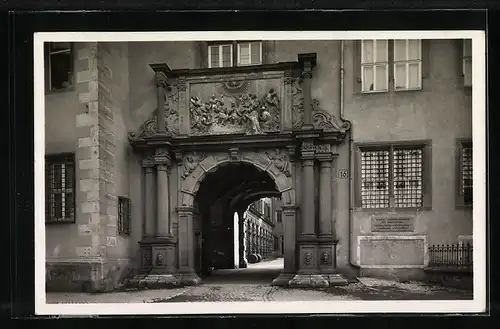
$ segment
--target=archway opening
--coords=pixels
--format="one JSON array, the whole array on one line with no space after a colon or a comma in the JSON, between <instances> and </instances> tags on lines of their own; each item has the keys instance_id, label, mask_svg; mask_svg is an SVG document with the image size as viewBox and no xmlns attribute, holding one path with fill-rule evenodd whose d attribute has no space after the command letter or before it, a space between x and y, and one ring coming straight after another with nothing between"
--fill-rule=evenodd
<instances>
[{"instance_id":1,"label":"archway opening","mask_svg":"<svg viewBox=\"0 0 500 329\"><path fill-rule=\"evenodd\" d=\"M281 194L278 190L275 181L268 173L251 164L240 162L233 162L219 165L215 171L206 174L197 191L194 200L195 214L194 218L195 248L195 269L198 275L205 279L216 276L221 280L242 279L253 279L258 278L271 281L277 276L282 269L283 260L275 247L279 247L279 243L275 243L276 210L280 203Z\"/></svg>"}]
</instances>

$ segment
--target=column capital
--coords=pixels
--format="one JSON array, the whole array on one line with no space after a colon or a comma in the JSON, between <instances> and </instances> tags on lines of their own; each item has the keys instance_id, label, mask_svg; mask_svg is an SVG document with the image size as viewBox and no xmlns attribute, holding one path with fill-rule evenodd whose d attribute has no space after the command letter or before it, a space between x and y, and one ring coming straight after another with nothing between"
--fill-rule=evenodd
<instances>
[{"instance_id":1,"label":"column capital","mask_svg":"<svg viewBox=\"0 0 500 329\"><path fill-rule=\"evenodd\" d=\"M298 208L298 206L296 205L282 205L281 208L282 211L284 216L294 214L297 212Z\"/></svg>"},{"instance_id":2,"label":"column capital","mask_svg":"<svg viewBox=\"0 0 500 329\"><path fill-rule=\"evenodd\" d=\"M165 165L167 168L171 166L172 162L172 156L170 150L167 148L158 148L160 149L156 149L154 156L154 161L156 165Z\"/></svg>"},{"instance_id":3,"label":"column capital","mask_svg":"<svg viewBox=\"0 0 500 329\"><path fill-rule=\"evenodd\" d=\"M191 206L180 206L176 208L176 212L177 211L179 216L188 216L193 214L194 210L195 209Z\"/></svg>"},{"instance_id":4,"label":"column capital","mask_svg":"<svg viewBox=\"0 0 500 329\"><path fill-rule=\"evenodd\" d=\"M168 81L167 77L164 72L158 71L156 72L155 73L155 84L157 88L166 88L168 85L167 81Z\"/></svg>"},{"instance_id":5,"label":"column capital","mask_svg":"<svg viewBox=\"0 0 500 329\"><path fill-rule=\"evenodd\" d=\"M141 161L141 166L144 168L149 168L151 169L155 167L155 163L153 158L149 156L144 158Z\"/></svg>"},{"instance_id":6,"label":"column capital","mask_svg":"<svg viewBox=\"0 0 500 329\"><path fill-rule=\"evenodd\" d=\"M333 156L330 152L330 154L324 153L326 154L316 154L316 158L320 163L320 165L322 168L327 167L331 167L332 165Z\"/></svg>"}]
</instances>

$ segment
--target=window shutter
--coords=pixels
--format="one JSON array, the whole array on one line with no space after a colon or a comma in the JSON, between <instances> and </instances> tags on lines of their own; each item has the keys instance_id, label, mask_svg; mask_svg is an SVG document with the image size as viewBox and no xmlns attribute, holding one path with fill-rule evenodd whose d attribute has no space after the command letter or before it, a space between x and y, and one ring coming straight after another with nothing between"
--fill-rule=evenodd
<instances>
[{"instance_id":1,"label":"window shutter","mask_svg":"<svg viewBox=\"0 0 500 329\"><path fill-rule=\"evenodd\" d=\"M261 52L262 48L261 50L262 45L261 42L253 42L251 43L250 52L250 64L254 65L258 65L262 64Z\"/></svg>"},{"instance_id":2,"label":"window shutter","mask_svg":"<svg viewBox=\"0 0 500 329\"><path fill-rule=\"evenodd\" d=\"M232 46L230 45L223 45L222 48L222 66L225 67L229 67L231 66L232 58L232 54L231 50Z\"/></svg>"},{"instance_id":3,"label":"window shutter","mask_svg":"<svg viewBox=\"0 0 500 329\"><path fill-rule=\"evenodd\" d=\"M274 42L272 41L262 41L262 64L271 64L273 63L272 56L274 51L274 47L273 46Z\"/></svg>"},{"instance_id":4,"label":"window shutter","mask_svg":"<svg viewBox=\"0 0 500 329\"><path fill-rule=\"evenodd\" d=\"M360 40L356 40L352 42L354 47L353 52L353 68L354 72L353 73L354 78L353 80L354 86L353 86L355 94L356 93L360 93L362 89L361 67L361 42Z\"/></svg>"}]
</instances>

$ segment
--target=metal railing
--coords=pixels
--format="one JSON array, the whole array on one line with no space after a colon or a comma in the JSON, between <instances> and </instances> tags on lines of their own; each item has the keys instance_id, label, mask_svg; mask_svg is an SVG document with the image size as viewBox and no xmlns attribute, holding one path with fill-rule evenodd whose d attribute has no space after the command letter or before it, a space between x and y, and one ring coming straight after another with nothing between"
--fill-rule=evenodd
<instances>
[{"instance_id":1,"label":"metal railing","mask_svg":"<svg viewBox=\"0 0 500 329\"><path fill-rule=\"evenodd\" d=\"M429 267L450 267L468 269L472 269L473 263L473 249L472 244L468 243L463 244L459 243L460 244L433 245L429 247Z\"/></svg>"}]
</instances>

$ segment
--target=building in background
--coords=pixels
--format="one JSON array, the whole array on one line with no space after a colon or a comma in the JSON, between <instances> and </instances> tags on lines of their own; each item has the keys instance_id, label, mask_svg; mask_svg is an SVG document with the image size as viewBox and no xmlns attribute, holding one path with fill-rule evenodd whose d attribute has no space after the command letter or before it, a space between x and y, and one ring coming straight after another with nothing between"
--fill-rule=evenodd
<instances>
[{"instance_id":1,"label":"building in background","mask_svg":"<svg viewBox=\"0 0 500 329\"><path fill-rule=\"evenodd\" d=\"M207 267L232 268L251 252L283 255L285 267L273 284L286 285L320 279L319 286L345 283L345 277L367 275L421 279L437 244L457 244L472 240L472 155L471 40L434 40L296 40L292 41L47 43L45 51L46 249L46 278L48 290L108 291L126 282L154 285L149 274L160 275L169 284L198 284ZM249 205L264 197L274 200L270 209L263 207L265 218L276 216L276 221L256 219L253 207L247 211L247 225L240 224Z\"/></svg>"}]
</instances>

